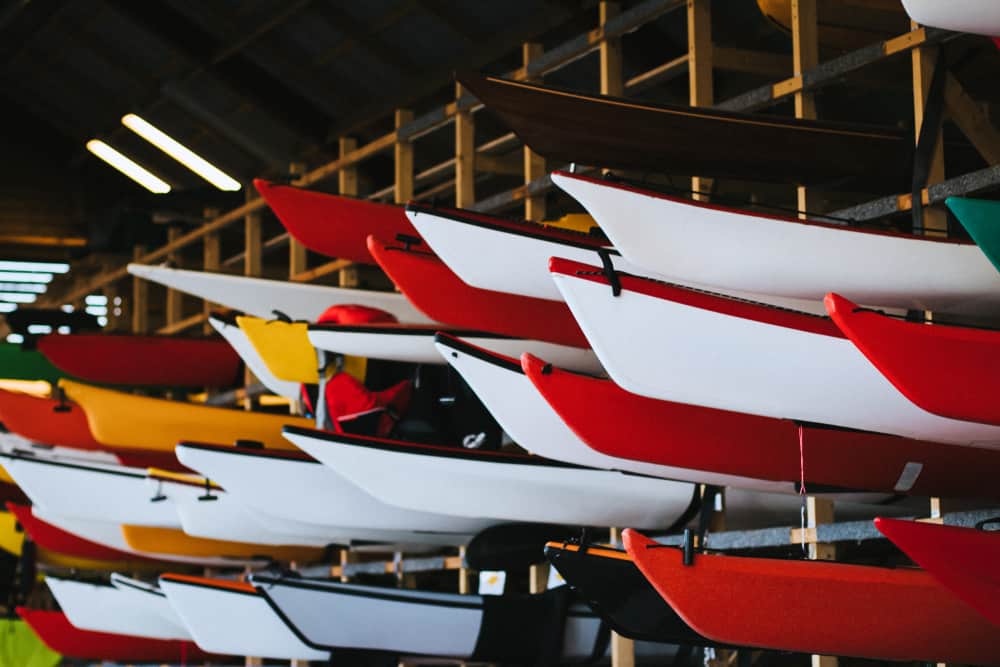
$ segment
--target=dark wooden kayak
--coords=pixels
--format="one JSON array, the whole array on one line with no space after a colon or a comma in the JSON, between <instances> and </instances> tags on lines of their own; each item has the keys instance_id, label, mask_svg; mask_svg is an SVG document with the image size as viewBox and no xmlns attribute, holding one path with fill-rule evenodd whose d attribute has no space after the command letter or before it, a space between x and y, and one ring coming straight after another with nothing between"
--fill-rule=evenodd
<instances>
[{"instance_id":1,"label":"dark wooden kayak","mask_svg":"<svg viewBox=\"0 0 1000 667\"><path fill-rule=\"evenodd\" d=\"M728 178L810 184L835 182L856 177L902 180L911 150L903 132L893 129L650 103L598 95L583 94L555 88L463 72L457 79L519 136L523 142L557 166L572 163L612 168Z\"/></svg>"}]
</instances>

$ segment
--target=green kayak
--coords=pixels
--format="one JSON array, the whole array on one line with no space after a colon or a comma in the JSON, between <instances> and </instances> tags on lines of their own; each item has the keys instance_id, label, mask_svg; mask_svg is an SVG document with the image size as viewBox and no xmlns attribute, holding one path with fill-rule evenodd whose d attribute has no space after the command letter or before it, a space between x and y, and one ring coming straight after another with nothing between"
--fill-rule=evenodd
<instances>
[{"instance_id":1,"label":"green kayak","mask_svg":"<svg viewBox=\"0 0 1000 667\"><path fill-rule=\"evenodd\" d=\"M0 342L0 379L31 380L44 380L55 384L59 378L66 375L47 360L43 354L36 350L25 350L19 344Z\"/></svg>"},{"instance_id":2,"label":"green kayak","mask_svg":"<svg viewBox=\"0 0 1000 667\"><path fill-rule=\"evenodd\" d=\"M1000 271L1000 201L955 197L946 198L946 204L975 242L996 268Z\"/></svg>"}]
</instances>

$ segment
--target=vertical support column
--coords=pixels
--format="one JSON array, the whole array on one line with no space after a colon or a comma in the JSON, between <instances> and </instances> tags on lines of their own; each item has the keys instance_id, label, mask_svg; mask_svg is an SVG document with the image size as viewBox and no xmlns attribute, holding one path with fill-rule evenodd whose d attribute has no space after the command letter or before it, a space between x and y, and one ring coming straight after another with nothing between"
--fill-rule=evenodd
<instances>
[{"instance_id":1,"label":"vertical support column","mask_svg":"<svg viewBox=\"0 0 1000 667\"><path fill-rule=\"evenodd\" d=\"M524 180L526 184L544 176L546 172L546 166L544 158L531 150L528 146L523 146ZM525 197L525 219L540 222L546 218L546 202L545 193ZM529 42L522 44L522 62L524 66L537 59L542 55L543 51L542 45L538 43ZM528 81L534 80L533 76L529 77Z\"/></svg>"},{"instance_id":2,"label":"vertical support column","mask_svg":"<svg viewBox=\"0 0 1000 667\"><path fill-rule=\"evenodd\" d=\"M612 667L635 667L635 644L634 640L622 636L612 630L610 645L611 661ZM622 544L621 533L621 529L617 528L610 528L610 541L613 546L618 546Z\"/></svg>"},{"instance_id":3,"label":"vertical support column","mask_svg":"<svg viewBox=\"0 0 1000 667\"><path fill-rule=\"evenodd\" d=\"M352 165L341 169L338 173L338 193L345 196L357 197L359 192L358 175L357 167ZM338 273L338 283L340 287L349 287L354 288L360 285L359 269L355 264L341 269ZM340 137L339 142L339 157L342 159L347 155L357 149L357 139L353 137Z\"/></svg>"},{"instance_id":4,"label":"vertical support column","mask_svg":"<svg viewBox=\"0 0 1000 667\"><path fill-rule=\"evenodd\" d=\"M822 524L832 523L834 519L834 506L831 500L817 498L810 495L807 499L807 528L815 528ZM809 558L815 560L834 560L836 556L836 547L832 544L820 544L812 541L809 545ZM832 656L811 655L811 661L812 667L837 667L839 658Z\"/></svg>"},{"instance_id":5,"label":"vertical support column","mask_svg":"<svg viewBox=\"0 0 1000 667\"><path fill-rule=\"evenodd\" d=\"M547 588L550 564L546 563L538 563L540 564L531 565L529 569L529 592L533 594L539 593L543 593Z\"/></svg>"},{"instance_id":6,"label":"vertical support column","mask_svg":"<svg viewBox=\"0 0 1000 667\"><path fill-rule=\"evenodd\" d=\"M166 293L166 304L165 308L166 324L171 325L179 321L183 318L183 293L174 289L167 288ZM167 243L172 243L178 239L183 233L179 225L172 225L168 228ZM168 263L174 266L179 266L180 262L180 253L175 251L168 254L167 259Z\"/></svg>"},{"instance_id":7,"label":"vertical support column","mask_svg":"<svg viewBox=\"0 0 1000 667\"><path fill-rule=\"evenodd\" d=\"M305 246L294 238L290 238L289 243L289 278L292 279L300 273L304 272L308 268L307 255L307 250ZM304 163L294 162L289 165L289 174L293 181L307 171Z\"/></svg>"},{"instance_id":8,"label":"vertical support column","mask_svg":"<svg viewBox=\"0 0 1000 667\"><path fill-rule=\"evenodd\" d=\"M476 153L474 120L471 111L458 109L454 119L455 132L455 208L468 208L475 202L475 157ZM460 102L463 92L461 84L456 83L455 92L456 103Z\"/></svg>"},{"instance_id":9,"label":"vertical support column","mask_svg":"<svg viewBox=\"0 0 1000 667\"><path fill-rule=\"evenodd\" d=\"M710 0L687 0L688 53L689 71L689 102L691 106L710 106L714 104L713 72L713 49L711 29L711 9ZM709 192L712 188L712 179L699 176L692 176L691 189L696 192ZM694 199L701 201L708 200L707 196L694 195Z\"/></svg>"},{"instance_id":10,"label":"vertical support column","mask_svg":"<svg viewBox=\"0 0 1000 667\"><path fill-rule=\"evenodd\" d=\"M259 277L262 273L262 256L261 215L257 212L251 212L244 219L244 240L245 244L244 265L244 276ZM248 368L245 372L244 386L249 386L257 381ZM252 398L247 398L244 403L244 409L252 410L254 402ZM248 188L245 200L250 201L254 198Z\"/></svg>"},{"instance_id":11,"label":"vertical support column","mask_svg":"<svg viewBox=\"0 0 1000 667\"><path fill-rule=\"evenodd\" d=\"M137 334L146 333L148 330L148 283L144 280L137 277L132 277L132 286L131 321L132 332ZM141 245L137 245L134 249L133 254L133 261L137 262L145 255L146 251L145 247Z\"/></svg>"},{"instance_id":12,"label":"vertical support column","mask_svg":"<svg viewBox=\"0 0 1000 667\"><path fill-rule=\"evenodd\" d=\"M924 112L937 59L940 55L939 46L926 46L913 49L911 53L914 107L914 122L915 142L919 136L924 122ZM943 135L939 133L932 154L928 180L928 185L942 182L945 177L943 147ZM947 231L947 213L939 207L926 207L923 212L923 221L925 233L935 230ZM911 26L914 30L919 26L912 22Z\"/></svg>"},{"instance_id":13,"label":"vertical support column","mask_svg":"<svg viewBox=\"0 0 1000 667\"><path fill-rule=\"evenodd\" d=\"M206 235L203 239L203 267L205 271L219 271L221 267L221 247L220 236L218 232L214 232ZM213 330L207 319L214 305L207 300L203 302L203 310L207 320L203 323L203 332L207 334L212 332ZM217 209L213 208L206 208L203 213L203 218L207 222L217 217L219 213Z\"/></svg>"},{"instance_id":14,"label":"vertical support column","mask_svg":"<svg viewBox=\"0 0 1000 667\"><path fill-rule=\"evenodd\" d=\"M599 53L600 59L600 94L615 96L622 96L624 91L622 48L620 38L608 39L601 40ZM599 24L602 29L609 20L617 16L620 12L620 3L607 0L602 0L599 4Z\"/></svg>"},{"instance_id":15,"label":"vertical support column","mask_svg":"<svg viewBox=\"0 0 1000 667\"><path fill-rule=\"evenodd\" d=\"M412 199L414 190L414 149L411 141L397 138L394 151L395 179L394 200L396 204L404 204ZM412 110L397 109L395 113L395 126L397 130L413 120L414 116Z\"/></svg>"},{"instance_id":16,"label":"vertical support column","mask_svg":"<svg viewBox=\"0 0 1000 667\"><path fill-rule=\"evenodd\" d=\"M819 65L818 43L818 21L816 0L792 0L791 5L794 75L799 77L804 71ZM796 118L816 119L815 99L813 93L798 91L794 97ZM805 212L815 208L810 201L809 194L804 186L797 186L797 206L800 218L807 218Z\"/></svg>"}]
</instances>

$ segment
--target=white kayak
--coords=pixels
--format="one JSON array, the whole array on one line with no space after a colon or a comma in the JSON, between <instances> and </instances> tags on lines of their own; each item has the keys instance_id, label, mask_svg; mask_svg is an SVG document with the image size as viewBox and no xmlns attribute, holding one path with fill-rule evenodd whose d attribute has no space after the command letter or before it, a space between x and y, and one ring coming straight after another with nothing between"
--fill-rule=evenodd
<instances>
[{"instance_id":1,"label":"white kayak","mask_svg":"<svg viewBox=\"0 0 1000 667\"><path fill-rule=\"evenodd\" d=\"M170 478L150 472L146 480L148 490L151 496L167 498L176 511L182 530L189 535L207 539L276 546L304 546L323 547L333 542L329 535L319 536L309 533L297 535L289 532L279 532L272 530L258 519L258 514L250 507L240 503L222 489L181 479L176 476Z\"/></svg>"},{"instance_id":2,"label":"white kayak","mask_svg":"<svg viewBox=\"0 0 1000 667\"><path fill-rule=\"evenodd\" d=\"M535 388L516 359L501 356L452 337L438 336L436 345L440 353L468 384L506 433L520 446L537 455L559 461L608 470L615 470L683 481L744 488L759 491L798 493L796 484L755 479L666 466L609 456L592 449L569 428Z\"/></svg>"},{"instance_id":3,"label":"white kayak","mask_svg":"<svg viewBox=\"0 0 1000 667\"><path fill-rule=\"evenodd\" d=\"M1000 303L1000 274L978 247L969 242L871 230L759 214L683 199L575 174L554 172L552 181L573 196L592 214L622 256L646 272L678 283L708 286L717 291L732 290L820 301L829 292L836 292L858 303L888 307L948 311L972 314L995 312Z\"/></svg>"},{"instance_id":4,"label":"white kayak","mask_svg":"<svg viewBox=\"0 0 1000 667\"><path fill-rule=\"evenodd\" d=\"M621 294L615 297L605 275L595 267L554 259L551 267L556 284L612 379L625 390L654 398L771 417L791 419L946 443L993 447L1000 447L1000 428L936 416L916 406L891 385L829 319L725 298L641 278L620 275Z\"/></svg>"},{"instance_id":5,"label":"white kayak","mask_svg":"<svg viewBox=\"0 0 1000 667\"><path fill-rule=\"evenodd\" d=\"M99 584L55 577L50 574L45 577L45 582L72 625L83 630L166 640L190 640L191 636L170 607L164 595L152 587L129 578L112 575L112 585Z\"/></svg>"},{"instance_id":6,"label":"white kayak","mask_svg":"<svg viewBox=\"0 0 1000 667\"><path fill-rule=\"evenodd\" d=\"M995 0L902 0L903 7L912 20L924 25L956 31L992 36L1000 36L1000 4Z\"/></svg>"},{"instance_id":7,"label":"white kayak","mask_svg":"<svg viewBox=\"0 0 1000 667\"><path fill-rule=\"evenodd\" d=\"M537 664L537 648L547 636L558 637L562 628L561 654L565 658L589 657L597 646L601 646L598 636L600 621L590 610L579 604L570 605L563 621L556 612L558 591L535 595L480 596L356 585L306 579L252 575L251 580L296 633L314 647L369 649L409 655L427 655L511 664ZM636 653L641 656L671 656L675 650L672 645L637 642Z\"/></svg>"},{"instance_id":8,"label":"white kayak","mask_svg":"<svg viewBox=\"0 0 1000 667\"><path fill-rule=\"evenodd\" d=\"M287 522L289 532L297 533L304 528L321 531L330 537L329 542L346 543L355 540L451 545L464 544L475 534L495 522L479 518L472 519L399 507L380 501L334 470L303 454L270 450L182 443L176 449L177 457L182 463L219 484L240 503L249 506L261 514Z\"/></svg>"},{"instance_id":9,"label":"white kayak","mask_svg":"<svg viewBox=\"0 0 1000 667\"><path fill-rule=\"evenodd\" d=\"M500 520L602 526L638 526L661 529L672 525L691 505L693 484L569 465L522 454L453 448L286 427L285 434L293 443L384 502L401 507L466 517L489 517Z\"/></svg>"},{"instance_id":10,"label":"white kayak","mask_svg":"<svg viewBox=\"0 0 1000 667\"><path fill-rule=\"evenodd\" d=\"M296 400L299 398L299 383L278 379L270 370L246 335L235 322L230 322L218 317L209 317L209 322L214 329L227 340L240 357L246 366L268 390L277 395Z\"/></svg>"},{"instance_id":11,"label":"white kayak","mask_svg":"<svg viewBox=\"0 0 1000 667\"><path fill-rule=\"evenodd\" d=\"M154 501L145 481L147 470L119 465L91 463L35 454L29 455L16 453L0 453L0 462L18 485L36 506L63 517L96 520L118 524L180 528L180 521L172 503Z\"/></svg>"},{"instance_id":12,"label":"white kayak","mask_svg":"<svg viewBox=\"0 0 1000 667\"><path fill-rule=\"evenodd\" d=\"M308 646L297 637L252 585L234 581L166 574L160 577L160 586L175 611L187 628L196 644L207 652L232 655L245 655L282 660L325 661L329 659L329 651L317 650Z\"/></svg>"},{"instance_id":13,"label":"white kayak","mask_svg":"<svg viewBox=\"0 0 1000 667\"><path fill-rule=\"evenodd\" d=\"M315 321L330 306L348 304L361 305L389 312L402 322L423 323L433 322L410 304L406 297L399 293L345 288L266 279L220 273L179 269L133 263L128 265L128 271L133 275L226 307L266 319L274 319L276 310L295 320Z\"/></svg>"},{"instance_id":14,"label":"white kayak","mask_svg":"<svg viewBox=\"0 0 1000 667\"><path fill-rule=\"evenodd\" d=\"M124 537L121 524L105 521L68 517L53 513L40 506L32 506L32 512L37 518L75 536L102 546L133 555L157 560L210 567L260 567L268 565L269 561L255 558L191 557L155 552L140 551L129 546Z\"/></svg>"},{"instance_id":15,"label":"white kayak","mask_svg":"<svg viewBox=\"0 0 1000 667\"><path fill-rule=\"evenodd\" d=\"M310 325L308 333L310 341L318 349L349 355L409 363L430 364L441 364L445 363L434 347L434 335L441 327L416 325L380 324L361 324L357 325ZM595 354L590 350L541 341L513 338L482 332L453 330L443 329L483 347L508 355L519 355L525 351L549 359L563 367L575 370L595 372L601 370Z\"/></svg>"},{"instance_id":16,"label":"white kayak","mask_svg":"<svg viewBox=\"0 0 1000 667\"><path fill-rule=\"evenodd\" d=\"M548 259L555 256L582 262L601 264L598 249L603 250L616 270L638 274L650 273L628 262L615 249L591 236L577 232L555 229L531 222L488 218L480 214L463 211L441 210L412 203L406 211L409 219L438 257L467 284L484 289L550 300L563 301L548 272ZM778 298L732 291L731 295L821 314L826 314L821 300Z\"/></svg>"}]
</instances>

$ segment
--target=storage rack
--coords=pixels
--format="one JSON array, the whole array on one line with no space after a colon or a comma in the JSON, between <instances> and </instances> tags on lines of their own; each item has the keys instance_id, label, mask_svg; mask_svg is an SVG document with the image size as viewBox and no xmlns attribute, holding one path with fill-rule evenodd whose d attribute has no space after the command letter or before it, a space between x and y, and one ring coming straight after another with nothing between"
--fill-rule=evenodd
<instances>
[{"instance_id":1,"label":"storage rack","mask_svg":"<svg viewBox=\"0 0 1000 667\"><path fill-rule=\"evenodd\" d=\"M884 60L911 55L915 132L919 134L938 46L956 34L914 25L910 31L824 62L818 62L817 0L792 0L793 58L713 45L709 0L646 0L622 12L616 2L600 1L596 27L547 51L538 43L522 44L522 66L506 75L522 81L538 80L590 54L599 53L600 93L626 96L688 75L690 104L734 111L760 110L792 98L797 118L816 117L813 93L847 75ZM310 186L336 178L338 193L360 197L357 166L375 156L393 153L394 183L367 195L370 199L403 203L412 199L423 200L452 190L456 206L485 212L506 211L521 205L527 219L542 220L546 213L545 194L553 187L546 171L554 167L525 147L521 166L496 158L496 153L521 146L512 133L475 145L474 116L483 107L457 85L454 101L419 116L404 108L393 113L393 129L362 146L353 136L338 137L339 158L308 170L302 165L290 165L291 185ZM262 275L263 256L287 248L288 280L308 282L335 275L341 287L358 284L358 269L351 262L335 259L309 268L305 248L286 233L262 239L263 200L249 193L245 204L226 212L206 211L204 223L187 233L172 227L167 244L155 249L135 248L133 261L144 264L177 260L181 251L202 245L202 269L213 271L239 271L248 276ZM934 154L929 184L919 192L924 205L941 204L945 198L1000 186L1000 133L954 77L949 76L944 97L951 117L991 167L944 180L943 153L939 145ZM834 557L832 545L838 542L882 539L869 522L832 523L832 506L810 499L809 528L788 527L749 531L712 531L707 545L714 549L749 549L804 544L812 545L811 558ZM687 11L688 52L629 79L623 77L621 42L631 32L669 12ZM138 333L150 331L148 283L131 277L121 265L41 299L39 305L81 304L85 296L102 291L110 297L126 295L130 279L129 316L114 324ZM401 575L431 570L458 570L460 591L468 592L468 571L462 556L405 558L369 563L352 562L347 553L328 573L343 578L371 572ZM716 104L712 79L713 69L747 71L773 77L774 81ZM414 152L421 137L454 128L455 156L418 173L414 169ZM838 210L836 216L862 221L911 210L912 193L899 193ZM159 333L175 333L207 325L208 303L200 313L185 318L181 294L167 289L165 324L155 330ZM523 185L480 200L475 195L476 173L523 173ZM934 500L930 520L967 526L996 512L941 514L940 502ZM243 251L227 258L221 257L220 233L243 224ZM631 644L620 639L613 644L613 665L625 667L635 664ZM944 229L944 211L931 208L925 215L926 228ZM249 386L215 402L249 400L259 387ZM692 180L693 191L711 190L711 183L696 176ZM540 567L532 574L533 588L544 585L544 571ZM799 188L799 209L809 209L809 192ZM815 655L813 664L829 667L837 660Z\"/></svg>"}]
</instances>

